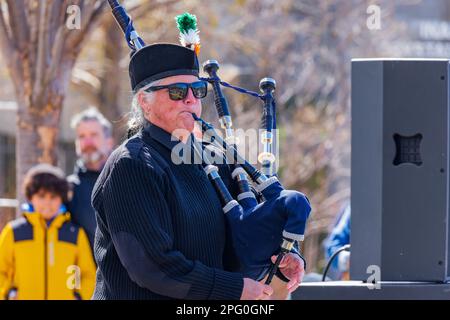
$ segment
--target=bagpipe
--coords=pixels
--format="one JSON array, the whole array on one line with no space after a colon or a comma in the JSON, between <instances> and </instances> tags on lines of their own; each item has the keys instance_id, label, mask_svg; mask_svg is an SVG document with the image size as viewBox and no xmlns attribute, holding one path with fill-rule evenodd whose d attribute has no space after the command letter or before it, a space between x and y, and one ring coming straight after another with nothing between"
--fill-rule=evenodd
<instances>
[{"instance_id":1,"label":"bagpipe","mask_svg":"<svg viewBox=\"0 0 450 320\"><path fill-rule=\"evenodd\" d=\"M232 243L240 265L240 271L245 276L259 281L267 276L266 284L270 284L284 255L294 250L299 242L303 241L306 223L311 210L310 203L304 194L293 190L285 190L274 173L276 160L273 150L275 141L273 132L276 128L276 117L274 93L276 88L276 82L270 78L261 79L259 86L261 94L231 85L218 78L219 63L214 60L208 60L203 65L203 70L209 77L200 79L208 82L212 87L214 95L214 102L219 118L219 122L226 135L223 139L212 125L193 114L194 118L201 127L204 139L208 139L215 147L223 151L224 156L232 171L232 178L237 185L238 193L236 201L232 196L219 174L219 170L215 163L205 155L203 143L191 138L193 152L202 160L203 169L217 193L231 231ZM261 122L263 150L258 156L258 160L262 165L260 171L239 154L233 133L232 120L227 100L222 91L222 85L263 100L263 109ZM115 0L108 0L114 16L124 33L127 43L133 52L140 49L146 45L134 29L132 21L122 6ZM272 263L270 258L277 254L276 262ZM255 186L252 189L248 176Z\"/></svg>"}]
</instances>

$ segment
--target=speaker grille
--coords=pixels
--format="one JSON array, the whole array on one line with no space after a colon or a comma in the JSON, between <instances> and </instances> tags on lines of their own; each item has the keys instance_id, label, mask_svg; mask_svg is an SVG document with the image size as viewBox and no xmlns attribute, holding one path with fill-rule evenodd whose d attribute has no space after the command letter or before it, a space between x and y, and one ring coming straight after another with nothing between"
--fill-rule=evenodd
<instances>
[{"instance_id":1,"label":"speaker grille","mask_svg":"<svg viewBox=\"0 0 450 320\"><path fill-rule=\"evenodd\" d=\"M422 139L422 134L417 134L413 136L403 136L399 134L394 134L394 139L396 147L396 155L393 164L396 166L406 163L410 163L414 164L418 166L422 165L421 153L420 152L420 147Z\"/></svg>"}]
</instances>

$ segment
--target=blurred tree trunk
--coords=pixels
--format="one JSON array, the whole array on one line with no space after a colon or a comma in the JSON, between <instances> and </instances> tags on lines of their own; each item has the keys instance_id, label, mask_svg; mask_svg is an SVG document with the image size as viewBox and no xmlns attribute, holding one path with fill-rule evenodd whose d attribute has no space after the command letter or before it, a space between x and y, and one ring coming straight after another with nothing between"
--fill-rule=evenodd
<instances>
[{"instance_id":1,"label":"blurred tree trunk","mask_svg":"<svg viewBox=\"0 0 450 320\"><path fill-rule=\"evenodd\" d=\"M15 92L18 105L16 154L17 158L16 169L16 181L17 199L21 202L25 199L21 189L25 173L30 167L38 163L57 163L56 145L58 140L60 115L64 99L76 59L87 36L104 9L106 1L100 0L80 0L76 1L60 0L0 0L0 48L8 65L8 70L15 87Z\"/></svg>"}]
</instances>

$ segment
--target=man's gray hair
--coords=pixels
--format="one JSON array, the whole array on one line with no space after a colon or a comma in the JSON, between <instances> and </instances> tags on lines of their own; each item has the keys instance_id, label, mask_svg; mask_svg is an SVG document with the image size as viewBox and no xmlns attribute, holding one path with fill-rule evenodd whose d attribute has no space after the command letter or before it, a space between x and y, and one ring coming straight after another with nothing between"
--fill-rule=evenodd
<instances>
[{"instance_id":1,"label":"man's gray hair","mask_svg":"<svg viewBox=\"0 0 450 320\"><path fill-rule=\"evenodd\" d=\"M128 127L128 131L134 133L138 132L145 124L145 120L144 113L140 104L138 100L138 95L143 91L152 86L160 85L161 80L157 80L150 83L138 90L134 95L132 101L131 109L129 114ZM149 92L151 93L147 93L147 101L152 102L154 98L153 92Z\"/></svg>"},{"instance_id":2,"label":"man's gray hair","mask_svg":"<svg viewBox=\"0 0 450 320\"><path fill-rule=\"evenodd\" d=\"M92 106L87 109L73 116L71 120L71 127L75 130L81 122L90 121L97 121L102 127L106 138L112 137L112 126L111 122L104 117L102 113L100 113L96 107Z\"/></svg>"}]
</instances>

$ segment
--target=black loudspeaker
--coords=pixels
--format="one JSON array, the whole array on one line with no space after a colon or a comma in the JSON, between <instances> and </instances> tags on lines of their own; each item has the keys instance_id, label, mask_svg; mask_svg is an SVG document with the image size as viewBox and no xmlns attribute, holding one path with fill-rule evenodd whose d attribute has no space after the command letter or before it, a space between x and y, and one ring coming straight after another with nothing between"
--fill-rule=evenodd
<instances>
[{"instance_id":1,"label":"black loudspeaker","mask_svg":"<svg viewBox=\"0 0 450 320\"><path fill-rule=\"evenodd\" d=\"M449 279L449 96L449 59L354 59L352 64L352 127L351 188L351 257L350 276L352 280L366 281L375 272L373 266L379 267L381 281L421 281L444 282Z\"/></svg>"}]
</instances>

